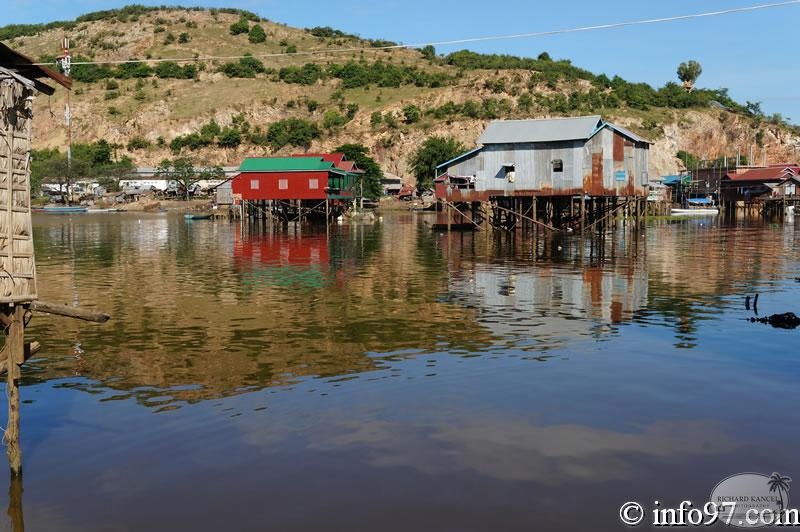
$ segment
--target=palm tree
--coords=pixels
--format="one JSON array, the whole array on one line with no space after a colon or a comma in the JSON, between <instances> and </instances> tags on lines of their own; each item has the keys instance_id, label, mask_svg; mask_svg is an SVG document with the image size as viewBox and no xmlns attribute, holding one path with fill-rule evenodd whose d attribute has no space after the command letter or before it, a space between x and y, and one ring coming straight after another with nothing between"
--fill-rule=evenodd
<instances>
[{"instance_id":1,"label":"palm tree","mask_svg":"<svg viewBox=\"0 0 800 532\"><path fill-rule=\"evenodd\" d=\"M768 484L770 487L770 492L776 492L779 498L779 504L782 511L785 507L785 502L784 493L788 499L789 484L792 478L783 476L776 472L775 472L769 477Z\"/></svg>"}]
</instances>

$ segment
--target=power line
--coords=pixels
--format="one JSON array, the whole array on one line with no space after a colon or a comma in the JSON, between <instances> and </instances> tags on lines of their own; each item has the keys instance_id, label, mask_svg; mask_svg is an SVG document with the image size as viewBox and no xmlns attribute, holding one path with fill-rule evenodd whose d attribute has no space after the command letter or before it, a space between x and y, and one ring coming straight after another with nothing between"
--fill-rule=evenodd
<instances>
[{"instance_id":1,"label":"power line","mask_svg":"<svg viewBox=\"0 0 800 532\"><path fill-rule=\"evenodd\" d=\"M356 47L325 50L313 50L288 53L275 53L244 56L206 56L190 58L162 59L122 60L72 62L72 65L148 63L175 62L179 63L188 62L200 62L216 60L234 60L250 57L265 59L287 57L359 52L398 49L415 49L427 46L443 46L503 40L513 40L612 29L635 26L657 24L751 12L795 5L800 5L800 0L789 0L781 2L755 5L701 13L622 22L536 32L467 38L462 39L411 44L400 44L372 47ZM46 66L50 63L36 63L41 66Z\"/></svg>"}]
</instances>

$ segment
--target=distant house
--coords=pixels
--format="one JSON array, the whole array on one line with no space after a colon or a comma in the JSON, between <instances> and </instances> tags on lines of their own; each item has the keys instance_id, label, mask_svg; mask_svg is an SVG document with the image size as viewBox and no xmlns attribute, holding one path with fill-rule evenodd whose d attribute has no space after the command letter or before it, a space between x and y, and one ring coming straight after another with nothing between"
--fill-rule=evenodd
<instances>
[{"instance_id":1,"label":"distant house","mask_svg":"<svg viewBox=\"0 0 800 532\"><path fill-rule=\"evenodd\" d=\"M382 194L385 196L398 196L400 192L403 187L402 183L402 179L398 176L384 171L384 176L381 181L382 189Z\"/></svg>"},{"instance_id":2,"label":"distant house","mask_svg":"<svg viewBox=\"0 0 800 532\"><path fill-rule=\"evenodd\" d=\"M751 169L741 173L730 173L725 175L721 181L721 196L724 201L751 201L796 195L798 190L797 186L800 182L800 165L783 163L760 168Z\"/></svg>"},{"instance_id":3,"label":"distant house","mask_svg":"<svg viewBox=\"0 0 800 532\"><path fill-rule=\"evenodd\" d=\"M491 197L520 197L589 195L593 196L646 197L648 183L649 141L623 128L603 120L599 115L586 117L530 120L493 121L478 140L480 146L437 167L436 191L437 197L453 202L485 201Z\"/></svg>"},{"instance_id":4,"label":"distant house","mask_svg":"<svg viewBox=\"0 0 800 532\"><path fill-rule=\"evenodd\" d=\"M307 156L264 158L249 158L244 160L240 167L238 175L232 179L232 191L246 201L307 200L323 201L328 200L350 200L354 196L353 187L357 179L357 174L340 168L333 162L324 160L323 155ZM338 158L333 158L343 166L353 168L352 164L345 164Z\"/></svg>"}]
</instances>

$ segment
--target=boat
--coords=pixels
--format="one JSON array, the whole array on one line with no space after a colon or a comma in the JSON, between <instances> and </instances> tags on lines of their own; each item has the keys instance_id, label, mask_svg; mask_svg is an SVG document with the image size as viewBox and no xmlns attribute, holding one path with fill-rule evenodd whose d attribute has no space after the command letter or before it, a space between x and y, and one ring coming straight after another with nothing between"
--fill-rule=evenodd
<instances>
[{"instance_id":1,"label":"boat","mask_svg":"<svg viewBox=\"0 0 800 532\"><path fill-rule=\"evenodd\" d=\"M200 220L211 219L214 215L211 213L185 213L183 217L187 220Z\"/></svg>"},{"instance_id":2,"label":"boat","mask_svg":"<svg viewBox=\"0 0 800 532\"><path fill-rule=\"evenodd\" d=\"M32 212L37 213L60 214L85 213L88 211L88 207L76 206L65 206L61 207L49 207L31 208Z\"/></svg>"},{"instance_id":3,"label":"boat","mask_svg":"<svg viewBox=\"0 0 800 532\"><path fill-rule=\"evenodd\" d=\"M671 214L675 216L701 216L718 215L720 210L716 208L671 208Z\"/></svg>"},{"instance_id":4,"label":"boat","mask_svg":"<svg viewBox=\"0 0 800 532\"><path fill-rule=\"evenodd\" d=\"M707 197L701 198L691 198L687 200L687 206L680 208L671 208L671 214L677 216L711 216L719 214L719 209L713 202L711 198Z\"/></svg>"}]
</instances>

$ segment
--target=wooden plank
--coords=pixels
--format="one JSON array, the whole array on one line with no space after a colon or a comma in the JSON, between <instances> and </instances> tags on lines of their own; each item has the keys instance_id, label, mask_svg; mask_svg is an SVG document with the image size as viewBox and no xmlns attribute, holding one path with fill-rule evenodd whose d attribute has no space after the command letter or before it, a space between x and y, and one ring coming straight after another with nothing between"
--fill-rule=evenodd
<instances>
[{"instance_id":1,"label":"wooden plank","mask_svg":"<svg viewBox=\"0 0 800 532\"><path fill-rule=\"evenodd\" d=\"M33 301L30 305L31 310L88 321L99 323L104 323L109 320L112 316L100 311L94 311L78 307L73 307L65 305L52 304L38 301Z\"/></svg>"}]
</instances>

